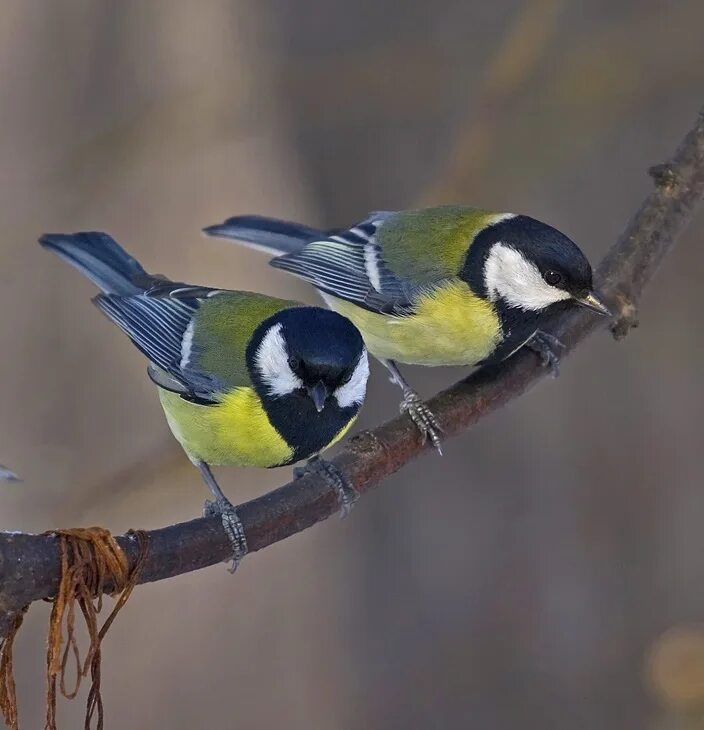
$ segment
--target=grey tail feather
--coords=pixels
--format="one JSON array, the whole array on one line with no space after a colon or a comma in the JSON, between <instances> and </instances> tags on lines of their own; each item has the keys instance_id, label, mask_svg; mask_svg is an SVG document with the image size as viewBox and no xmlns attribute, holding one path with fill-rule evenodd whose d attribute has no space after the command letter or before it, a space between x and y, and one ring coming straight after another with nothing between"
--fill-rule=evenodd
<instances>
[{"instance_id":1,"label":"grey tail feather","mask_svg":"<svg viewBox=\"0 0 704 730\"><path fill-rule=\"evenodd\" d=\"M132 257L108 234L100 232L80 232L72 234L45 234L38 240L42 246L52 251L79 271L101 289L103 293L124 296L132 296L143 292L150 287L154 280L133 257Z\"/></svg>"},{"instance_id":2,"label":"grey tail feather","mask_svg":"<svg viewBox=\"0 0 704 730\"><path fill-rule=\"evenodd\" d=\"M207 227L202 230L208 235L212 236L238 240L254 248L259 249L276 256L300 252L307 243L328 236L324 231L296 223L255 215L244 215L229 218L224 223Z\"/></svg>"}]
</instances>

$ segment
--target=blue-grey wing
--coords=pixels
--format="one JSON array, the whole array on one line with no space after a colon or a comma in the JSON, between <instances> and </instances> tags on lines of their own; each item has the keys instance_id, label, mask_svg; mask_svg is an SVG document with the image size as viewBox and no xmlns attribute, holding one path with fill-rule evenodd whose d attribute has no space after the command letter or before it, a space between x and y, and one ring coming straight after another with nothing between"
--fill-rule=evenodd
<instances>
[{"instance_id":1,"label":"blue-grey wing","mask_svg":"<svg viewBox=\"0 0 704 730\"><path fill-rule=\"evenodd\" d=\"M376 230L393 212L377 212L353 228L328 234L326 238L308 243L301 251L281 256L272 260L270 265L290 272L309 282L321 291L352 302L371 311L400 316L410 314L413 310L413 302L418 293L418 286L398 276L385 265L381 247L376 238Z\"/></svg>"},{"instance_id":2,"label":"blue-grey wing","mask_svg":"<svg viewBox=\"0 0 704 730\"><path fill-rule=\"evenodd\" d=\"M160 386L191 398L206 402L214 398L219 386L215 379L193 366L190 355L194 317L203 298L213 295L219 291L202 287L191 287L184 284L165 281L142 294L131 296L108 295L102 294L94 298L94 303L124 332L155 367L149 367L149 376Z\"/></svg>"}]
</instances>

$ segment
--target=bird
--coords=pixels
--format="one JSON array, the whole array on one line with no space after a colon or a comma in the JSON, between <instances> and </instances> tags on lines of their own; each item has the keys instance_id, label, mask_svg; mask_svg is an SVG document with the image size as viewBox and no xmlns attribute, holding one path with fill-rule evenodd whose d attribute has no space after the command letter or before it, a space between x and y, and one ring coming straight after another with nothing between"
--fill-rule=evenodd
<instances>
[{"instance_id":1,"label":"bird","mask_svg":"<svg viewBox=\"0 0 704 730\"><path fill-rule=\"evenodd\" d=\"M155 384L170 429L215 498L205 506L209 513L219 513L234 549L233 571L247 551L246 537L234 507L224 495L210 469L214 464L276 468L310 458L309 465L296 473L308 470L319 473L335 490L343 516L349 511L358 494L337 469L317 455L342 437L354 422L364 401L369 370L367 352L360 333L349 320L333 311L251 292L219 289L171 281L162 275L151 275L109 235L100 231L65 234L44 234L38 242L74 267L102 291L91 301L119 327L148 359L148 375Z\"/></svg>"},{"instance_id":2,"label":"bird","mask_svg":"<svg viewBox=\"0 0 704 730\"><path fill-rule=\"evenodd\" d=\"M373 212L352 228L324 230L260 215L239 215L203 229L206 235L231 239L274 256L270 264L312 283L329 307L349 318L361 332L368 349L389 371L391 381L402 388L401 412L407 412L422 433L423 439L429 438L441 454L441 429L434 415L402 375L397 363L431 366L484 366L502 361L525 345L537 352L546 366L556 375L561 343L547 331L557 314L578 305L604 316L611 313L594 290L592 269L584 253L569 237L547 224L523 214L501 213L460 205L445 205L415 210Z\"/></svg>"},{"instance_id":3,"label":"bird","mask_svg":"<svg viewBox=\"0 0 704 730\"><path fill-rule=\"evenodd\" d=\"M19 477L11 470L4 466L5 465L0 464L0 480L14 482L21 481Z\"/></svg>"}]
</instances>

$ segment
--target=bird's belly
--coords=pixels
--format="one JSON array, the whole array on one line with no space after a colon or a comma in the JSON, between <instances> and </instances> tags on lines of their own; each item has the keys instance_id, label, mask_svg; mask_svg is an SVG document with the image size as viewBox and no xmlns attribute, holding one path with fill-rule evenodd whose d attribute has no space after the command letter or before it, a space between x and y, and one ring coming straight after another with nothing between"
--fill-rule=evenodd
<instances>
[{"instance_id":1,"label":"bird's belly","mask_svg":"<svg viewBox=\"0 0 704 730\"><path fill-rule=\"evenodd\" d=\"M293 450L271 424L254 389L241 387L225 395L218 405L200 405L184 400L179 395L159 388L159 394L163 409L172 432L191 459L204 461L212 465L232 465L262 467L270 467L290 463L293 457Z\"/></svg>"},{"instance_id":2,"label":"bird's belly","mask_svg":"<svg viewBox=\"0 0 704 730\"><path fill-rule=\"evenodd\" d=\"M429 366L474 365L489 356L501 341L501 324L491 304L473 295L463 283L459 282L436 290L420 298L416 304L414 314L398 317L371 312L344 300L326 294L322 295L330 307L351 320L360 331L370 352L377 357L395 360L399 362Z\"/></svg>"}]
</instances>

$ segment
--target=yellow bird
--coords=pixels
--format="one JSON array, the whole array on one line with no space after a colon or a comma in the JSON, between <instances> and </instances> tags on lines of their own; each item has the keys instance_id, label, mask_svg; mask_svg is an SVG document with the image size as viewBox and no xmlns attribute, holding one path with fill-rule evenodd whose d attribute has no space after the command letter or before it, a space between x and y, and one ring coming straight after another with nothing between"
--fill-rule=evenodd
<instances>
[{"instance_id":1,"label":"yellow bird","mask_svg":"<svg viewBox=\"0 0 704 730\"><path fill-rule=\"evenodd\" d=\"M354 421L364 401L369 370L366 350L359 332L349 320L329 310L249 292L222 290L170 281L160 276L150 275L106 233L90 232L71 234L46 234L39 242L76 268L103 291L93 299L96 306L121 328L149 360L148 374L158 387L159 396L171 430L208 485L232 539L237 561L246 553L245 537L234 508L219 488L209 465L270 467L287 465L316 455L341 438ZM318 472L334 487L343 513L349 510L358 495L331 464L313 458L308 467Z\"/></svg>"}]
</instances>

